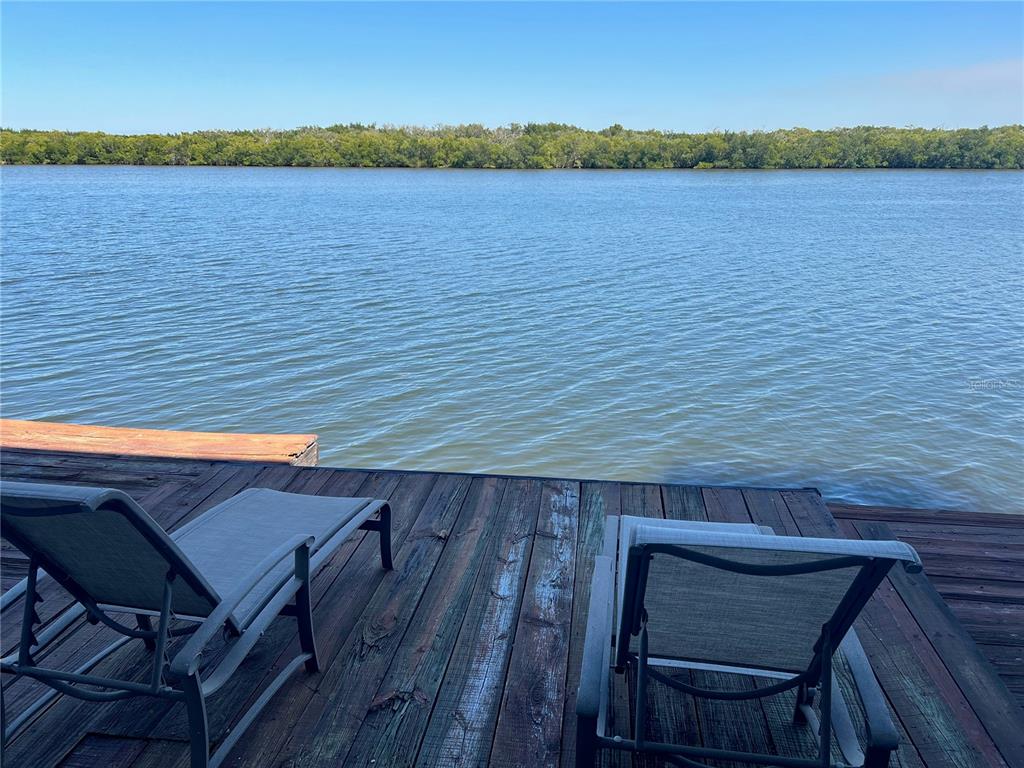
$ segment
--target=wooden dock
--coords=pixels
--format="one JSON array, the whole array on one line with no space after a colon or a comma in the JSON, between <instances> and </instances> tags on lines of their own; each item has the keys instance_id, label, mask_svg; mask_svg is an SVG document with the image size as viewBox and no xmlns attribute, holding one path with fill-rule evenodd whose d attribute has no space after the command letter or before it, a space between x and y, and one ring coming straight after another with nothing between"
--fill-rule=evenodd
<instances>
[{"instance_id":1,"label":"wooden dock","mask_svg":"<svg viewBox=\"0 0 1024 768\"><path fill-rule=\"evenodd\" d=\"M4 478L122 487L171 530L246 487L257 486L328 496L360 495L388 498L394 508L395 572L379 570L375 541L356 539L338 552L315 582L315 613L323 671L313 676L298 673L273 700L229 758L230 766L446 766L574 766L574 697L582 649L591 568L607 514L744 522L753 521L790 535L904 536L920 549L935 580L896 571L862 616L858 630L904 737L897 765L935 767L1024 766L1024 713L984 655L999 646L1009 657L1021 650L1002 626L1003 608L1020 615L1021 550L996 546L1001 535L1017 535L1010 520L908 520L859 508L828 508L814 489L730 488L299 467L282 464L141 459L9 450L0 453ZM6 755L9 766L185 767L187 760L183 712L151 699L99 705L62 698L12 741ZM698 702L652 693L650 733L739 749L807 750L808 734L789 725L790 701ZM220 739L297 643L292 622L284 618L262 639L235 679L209 703L212 730ZM68 663L88 656L108 630L90 626L52 653L50 663ZM144 656L127 648L105 671L142 675ZM17 638L21 607L17 602L1 616L4 653ZM24 680L5 689L8 717L17 713L33 692ZM68 604L52 585L39 613L50 620ZM615 716L626 718L632 705L630 689L614 690ZM4 582L15 580L20 566L17 554L4 549ZM628 766L630 758L605 754L604 765ZM983 651L956 617L969 617ZM972 571L973 551L984 570Z\"/></svg>"},{"instance_id":2,"label":"wooden dock","mask_svg":"<svg viewBox=\"0 0 1024 768\"><path fill-rule=\"evenodd\" d=\"M828 504L829 508L847 537L898 538L914 546L922 558L931 584L942 600L935 600L935 595L929 592L933 610L950 609L1024 708L1024 516L1017 515Z\"/></svg>"},{"instance_id":3,"label":"wooden dock","mask_svg":"<svg viewBox=\"0 0 1024 768\"><path fill-rule=\"evenodd\" d=\"M318 463L318 439L316 434L265 434L223 433L126 428L5 419L0 419L0 448L31 450L60 453L71 452L107 455L218 461L280 462L294 465L313 466Z\"/></svg>"}]
</instances>

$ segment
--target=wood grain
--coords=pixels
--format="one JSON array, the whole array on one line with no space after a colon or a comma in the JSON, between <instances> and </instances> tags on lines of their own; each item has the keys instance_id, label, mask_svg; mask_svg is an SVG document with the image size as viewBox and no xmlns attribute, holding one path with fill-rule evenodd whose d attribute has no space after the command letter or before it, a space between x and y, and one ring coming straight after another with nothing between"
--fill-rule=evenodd
<instances>
[{"instance_id":1,"label":"wood grain","mask_svg":"<svg viewBox=\"0 0 1024 768\"><path fill-rule=\"evenodd\" d=\"M254 434L198 432L127 428L2 419L0 423L0 444L3 448L48 452L69 452L115 456L159 457L229 461L280 462L296 465L315 465L318 460L318 440L316 435Z\"/></svg>"},{"instance_id":2,"label":"wood grain","mask_svg":"<svg viewBox=\"0 0 1024 768\"><path fill-rule=\"evenodd\" d=\"M313 580L313 603L323 672L291 678L232 752L228 765L309 766L574 766L574 711L593 563L608 514L760 523L784 535L903 537L920 550L931 579L894 577L871 602L858 628L905 739L894 765L911 767L1017 765L1023 718L1012 697L1024 695L1024 581L1021 527L1001 516L840 506L838 523L814 489L724 488L300 467L278 461L234 462L3 448L0 453L4 479L124 487L171 531L247 487L260 486L325 496L368 496L388 499L392 505L396 572L382 572L375 536L360 534L346 542ZM103 706L64 698L45 709L5 752L11 765L39 766L102 764L117 768L188 767L184 719L178 707L143 698ZM809 754L814 745L804 732L787 725L789 699L710 705L655 686L649 692L648 738ZM222 739L297 647L293 620L285 616L269 629L230 683L209 704L213 740ZM105 628L88 626L47 655L48 663L67 665L86 657L110 636ZM629 735L636 690L628 678L617 677L612 692L612 724ZM129 647L104 664L103 671L141 679L149 664L145 653ZM71 602L51 582L40 610L47 622L60 615ZM660 761L604 750L601 766L660 766ZM10 716L31 699L24 683L3 681ZM0 551L8 584L24 565L21 554L6 545ZM17 603L1 617L6 648L11 646L21 618ZM690 680L722 686L758 685L748 679L704 673Z\"/></svg>"}]
</instances>

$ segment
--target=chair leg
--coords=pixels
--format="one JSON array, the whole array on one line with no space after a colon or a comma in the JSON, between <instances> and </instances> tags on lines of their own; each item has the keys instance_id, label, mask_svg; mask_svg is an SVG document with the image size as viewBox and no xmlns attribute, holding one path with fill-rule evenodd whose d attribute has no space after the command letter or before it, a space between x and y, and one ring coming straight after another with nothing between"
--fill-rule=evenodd
<instances>
[{"instance_id":1,"label":"chair leg","mask_svg":"<svg viewBox=\"0 0 1024 768\"><path fill-rule=\"evenodd\" d=\"M597 754L596 735L596 718L579 716L577 720L576 743L576 768L593 768L596 763Z\"/></svg>"},{"instance_id":2,"label":"chair leg","mask_svg":"<svg viewBox=\"0 0 1024 768\"><path fill-rule=\"evenodd\" d=\"M380 527L378 532L380 539L380 549L382 565L385 570L393 570L391 534L391 519L392 515L390 505L384 504L380 509Z\"/></svg>"},{"instance_id":3,"label":"chair leg","mask_svg":"<svg viewBox=\"0 0 1024 768\"><path fill-rule=\"evenodd\" d=\"M137 627L142 630L148 631L152 631L153 629L152 621L148 615L138 614L136 616ZM156 642L154 638L143 638L143 642L146 649L151 652L155 650L156 646Z\"/></svg>"},{"instance_id":4,"label":"chair leg","mask_svg":"<svg viewBox=\"0 0 1024 768\"><path fill-rule=\"evenodd\" d=\"M305 661L304 665L307 672L314 673L319 671L319 667L312 616L312 609L308 578L296 594L296 617L301 651L305 654L309 654L310 658Z\"/></svg>"},{"instance_id":5,"label":"chair leg","mask_svg":"<svg viewBox=\"0 0 1024 768\"><path fill-rule=\"evenodd\" d=\"M868 746L865 752L865 759L863 764L863 768L888 768L893 749L889 746L884 747Z\"/></svg>"},{"instance_id":6,"label":"chair leg","mask_svg":"<svg viewBox=\"0 0 1024 768\"><path fill-rule=\"evenodd\" d=\"M801 684L797 689L792 723L795 725L805 725L809 722L803 708L813 706L815 689L809 687L805 684Z\"/></svg>"},{"instance_id":7,"label":"chair leg","mask_svg":"<svg viewBox=\"0 0 1024 768\"><path fill-rule=\"evenodd\" d=\"M201 680L197 672L184 679L183 689L188 718L188 724L190 743L191 768L209 768L209 734L204 695L203 697Z\"/></svg>"}]
</instances>

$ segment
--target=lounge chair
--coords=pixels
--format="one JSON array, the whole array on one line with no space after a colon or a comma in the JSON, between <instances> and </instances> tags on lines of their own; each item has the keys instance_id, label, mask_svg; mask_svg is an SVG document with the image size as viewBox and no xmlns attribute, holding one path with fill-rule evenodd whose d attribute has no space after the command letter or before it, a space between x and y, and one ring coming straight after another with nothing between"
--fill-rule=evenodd
<instances>
[{"instance_id":1,"label":"lounge chair","mask_svg":"<svg viewBox=\"0 0 1024 768\"><path fill-rule=\"evenodd\" d=\"M311 612L310 583L313 573L358 529L379 532L382 566L391 569L390 506L383 500L317 497L257 488L245 491L214 507L169 535L123 491L73 486L0 482L0 510L5 538L30 558L28 575L11 597L23 596L25 609L18 650L0 661L2 672L36 679L53 689L4 726L4 742L59 693L100 702L145 695L186 703L192 768L217 767L270 699L300 665L315 673L318 663ZM274 619L280 615L296 617L300 651L269 684L211 757L205 699L224 686ZM72 672L40 667L34 659L49 645L81 626L81 618L106 625L123 636ZM147 681L124 680L90 674L91 669L134 638L143 641L153 660ZM36 608L43 571L74 597L75 605L40 631ZM201 656L211 640L224 634L227 642L208 669L201 667ZM183 646L170 654L167 643L184 634Z\"/></svg>"},{"instance_id":2,"label":"lounge chair","mask_svg":"<svg viewBox=\"0 0 1024 768\"><path fill-rule=\"evenodd\" d=\"M831 748L833 731L845 765L882 768L899 742L883 696L851 624L895 563L912 572L922 568L915 551L903 542L805 538L773 535L772 529L751 525L657 520L608 517L603 553L596 558L577 706L577 766L593 766L599 748L652 754L674 765L705 767L703 760L730 760L796 768L832 767ZM647 691L650 684L661 684L696 697L724 700L754 699L796 690L794 722L817 731L818 758L773 755L655 741L646 739ZM636 697L632 734L609 732L609 676L629 668L635 673ZM678 668L768 677L772 682L747 690L709 690L683 682L669 674ZM833 655L839 648L853 678L865 713L866 746L862 750L853 722L833 672ZM812 706L816 693L820 695L820 716Z\"/></svg>"}]
</instances>

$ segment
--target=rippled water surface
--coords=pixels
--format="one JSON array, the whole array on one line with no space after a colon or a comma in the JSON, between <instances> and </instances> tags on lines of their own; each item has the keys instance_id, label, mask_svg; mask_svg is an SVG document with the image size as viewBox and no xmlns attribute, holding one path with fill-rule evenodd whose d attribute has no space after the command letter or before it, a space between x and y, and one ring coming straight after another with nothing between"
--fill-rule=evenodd
<instances>
[{"instance_id":1,"label":"rippled water surface","mask_svg":"<svg viewBox=\"0 0 1024 768\"><path fill-rule=\"evenodd\" d=\"M7 417L164 428L320 433L323 464L734 484L815 485L828 497L865 502L1019 511L1024 489L1022 262L1024 174L1008 172L570 172L6 167L2 171L2 414Z\"/></svg>"}]
</instances>

